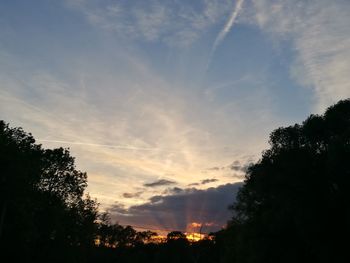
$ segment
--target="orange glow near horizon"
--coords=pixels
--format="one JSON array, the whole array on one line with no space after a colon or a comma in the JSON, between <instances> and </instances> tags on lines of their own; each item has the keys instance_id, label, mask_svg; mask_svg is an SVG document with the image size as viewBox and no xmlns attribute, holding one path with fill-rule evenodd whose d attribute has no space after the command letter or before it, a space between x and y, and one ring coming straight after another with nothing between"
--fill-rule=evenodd
<instances>
[{"instance_id":1,"label":"orange glow near horizon","mask_svg":"<svg viewBox=\"0 0 350 263\"><path fill-rule=\"evenodd\" d=\"M203 239L207 236L206 234L196 233L197 232L189 233L186 232L185 234L187 239L191 242L195 242L199 241Z\"/></svg>"},{"instance_id":2,"label":"orange glow near horizon","mask_svg":"<svg viewBox=\"0 0 350 263\"><path fill-rule=\"evenodd\" d=\"M208 238L208 236L209 235L196 232L185 232L186 239L191 242L196 242L206 238ZM150 241L148 242L161 243L166 242L167 238L166 236L162 235L158 235L153 237L152 237Z\"/></svg>"}]
</instances>

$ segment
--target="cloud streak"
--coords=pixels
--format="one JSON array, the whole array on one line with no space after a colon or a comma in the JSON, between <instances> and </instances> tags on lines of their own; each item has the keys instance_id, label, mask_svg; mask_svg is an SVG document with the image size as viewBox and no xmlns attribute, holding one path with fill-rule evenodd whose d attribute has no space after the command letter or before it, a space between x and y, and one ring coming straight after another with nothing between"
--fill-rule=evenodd
<instances>
[{"instance_id":1,"label":"cloud streak","mask_svg":"<svg viewBox=\"0 0 350 263\"><path fill-rule=\"evenodd\" d=\"M143 192L139 191L141 192L131 193L127 193L129 192L123 193L122 197L123 196L125 198L136 198L140 197Z\"/></svg>"},{"instance_id":2,"label":"cloud streak","mask_svg":"<svg viewBox=\"0 0 350 263\"><path fill-rule=\"evenodd\" d=\"M214 53L216 49L224 39L228 33L229 33L232 28L241 9L244 2L244 0L237 0L236 3L236 4L228 20L222 29L217 36L214 42L212 49L212 53Z\"/></svg>"},{"instance_id":3,"label":"cloud streak","mask_svg":"<svg viewBox=\"0 0 350 263\"><path fill-rule=\"evenodd\" d=\"M84 142L71 141L57 140L37 139L37 141L41 142L56 143L74 145L90 146L95 147L103 147L116 149L129 150L134 150L153 151L162 151L177 152L176 150L172 149L164 149L153 147L140 147L124 145L101 144Z\"/></svg>"},{"instance_id":4,"label":"cloud streak","mask_svg":"<svg viewBox=\"0 0 350 263\"><path fill-rule=\"evenodd\" d=\"M143 185L146 187L154 187L163 186L175 184L177 182L173 181L164 179L161 179L154 182L148 183L146 183Z\"/></svg>"},{"instance_id":5,"label":"cloud streak","mask_svg":"<svg viewBox=\"0 0 350 263\"><path fill-rule=\"evenodd\" d=\"M220 45L232 28L233 27L238 15L240 12L241 11L244 0L237 0L233 10L229 17L229 18L226 23L222 29L218 34L213 44L209 57L206 68L208 70L209 67L212 60L212 58L215 52L219 45Z\"/></svg>"},{"instance_id":6,"label":"cloud streak","mask_svg":"<svg viewBox=\"0 0 350 263\"><path fill-rule=\"evenodd\" d=\"M205 179L201 181L201 183L202 185L214 182L217 182L219 180L214 178L213 178L211 179Z\"/></svg>"}]
</instances>

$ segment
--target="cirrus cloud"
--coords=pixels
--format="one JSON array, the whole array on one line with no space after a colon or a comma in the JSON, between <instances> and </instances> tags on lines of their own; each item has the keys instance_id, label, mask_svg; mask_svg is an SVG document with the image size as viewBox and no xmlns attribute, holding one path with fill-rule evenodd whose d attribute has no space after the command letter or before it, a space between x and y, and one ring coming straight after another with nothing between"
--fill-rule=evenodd
<instances>
[{"instance_id":1,"label":"cirrus cloud","mask_svg":"<svg viewBox=\"0 0 350 263\"><path fill-rule=\"evenodd\" d=\"M145 2L143 1L133 1L131 5L129 1L124 0L112 3L108 1L84 0L65 0L68 6L83 13L90 23L104 30L115 33L125 38L141 40L147 42L154 42L159 41L171 46L185 47L190 45L201 37L211 27L221 21L228 14L233 4L231 1L223 0L208 0L195 2L189 1L173 1L167 0L163 1L155 0Z\"/></svg>"},{"instance_id":2,"label":"cirrus cloud","mask_svg":"<svg viewBox=\"0 0 350 263\"><path fill-rule=\"evenodd\" d=\"M145 183L144 186L147 187L153 187L164 186L174 184L177 182L169 180L163 179L161 179L150 183Z\"/></svg>"},{"instance_id":3,"label":"cirrus cloud","mask_svg":"<svg viewBox=\"0 0 350 263\"><path fill-rule=\"evenodd\" d=\"M291 0L253 0L251 7L253 8L246 12L246 23L256 23L262 30L270 35L275 43L280 43L286 41L290 42L296 54L294 61L291 67L291 76L304 86L312 89L314 93L315 106L315 110L320 112L330 105L341 99L350 97L350 22L350 2L341 0L328 1L324 0L297 1Z\"/></svg>"}]
</instances>

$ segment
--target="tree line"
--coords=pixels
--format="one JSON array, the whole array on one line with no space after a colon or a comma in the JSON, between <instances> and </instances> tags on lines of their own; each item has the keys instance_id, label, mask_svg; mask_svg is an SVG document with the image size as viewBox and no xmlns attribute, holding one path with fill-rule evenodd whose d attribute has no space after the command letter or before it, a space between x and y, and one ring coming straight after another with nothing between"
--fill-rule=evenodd
<instances>
[{"instance_id":1,"label":"tree line","mask_svg":"<svg viewBox=\"0 0 350 263\"><path fill-rule=\"evenodd\" d=\"M270 147L263 152L261 158L247 169L244 183L231 207L232 217L225 228L198 242L189 242L184 234L180 232L169 233L165 242L152 242L157 234L151 231L137 231L129 226L125 227L110 221L108 214L99 212L98 203L85 193L87 185L87 174L76 169L74 158L66 148L44 149L40 144L36 144L32 135L19 128L11 128L5 121L0 121L0 246L3 258L8 258L14 262L201 262L233 262L242 263L307 261L312 262L350 262L347 239L350 233L350 99L340 101L327 109L323 115L310 115L303 123L276 129L270 135Z\"/></svg>"}]
</instances>

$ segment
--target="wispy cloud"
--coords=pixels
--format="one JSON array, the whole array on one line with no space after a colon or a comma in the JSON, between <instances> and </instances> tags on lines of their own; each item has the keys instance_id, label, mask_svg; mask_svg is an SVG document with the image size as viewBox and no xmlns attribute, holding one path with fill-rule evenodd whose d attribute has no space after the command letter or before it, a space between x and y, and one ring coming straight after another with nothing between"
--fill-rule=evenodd
<instances>
[{"instance_id":1,"label":"wispy cloud","mask_svg":"<svg viewBox=\"0 0 350 263\"><path fill-rule=\"evenodd\" d=\"M228 21L226 23L222 29L217 36L214 42L212 49L212 53L215 52L215 51L219 44L223 41L226 36L230 31L232 28L241 9L244 2L244 0L237 0L233 10L229 17Z\"/></svg>"},{"instance_id":2,"label":"wispy cloud","mask_svg":"<svg viewBox=\"0 0 350 263\"><path fill-rule=\"evenodd\" d=\"M180 1L158 0L148 1L146 5L144 1L133 1L132 5L127 1L119 1L112 5L103 0L99 2L91 0L78 1L76 0L66 0L68 6L80 11L86 16L90 23L101 28L118 34L123 37L141 40L148 42L154 42L158 41L166 44L170 46L186 47L192 44L213 25L218 22L231 6L230 1L220 0L208 0L201 2Z\"/></svg>"},{"instance_id":3,"label":"wispy cloud","mask_svg":"<svg viewBox=\"0 0 350 263\"><path fill-rule=\"evenodd\" d=\"M204 184L208 184L213 182L217 182L219 180L215 178L210 178L212 179L205 179L201 181L202 186Z\"/></svg>"},{"instance_id":4,"label":"wispy cloud","mask_svg":"<svg viewBox=\"0 0 350 263\"><path fill-rule=\"evenodd\" d=\"M212 58L218 46L219 46L226 36L230 31L234 25L235 22L242 8L242 6L244 2L244 0L236 0L236 2L233 10L224 26L218 34L213 44L208 60L206 68L207 69L209 68Z\"/></svg>"},{"instance_id":5,"label":"wispy cloud","mask_svg":"<svg viewBox=\"0 0 350 263\"><path fill-rule=\"evenodd\" d=\"M151 151L158 151L177 152L181 150L169 149L162 149L154 147L142 147L123 145L105 144L101 144L84 142L74 141L54 140L41 139L37 139L38 143L39 142L56 143L70 145L80 145L84 146L101 147L112 148L116 149L129 150Z\"/></svg>"},{"instance_id":6,"label":"wispy cloud","mask_svg":"<svg viewBox=\"0 0 350 263\"><path fill-rule=\"evenodd\" d=\"M125 198L136 198L140 197L143 192L140 191L141 192L139 192L132 193L126 192L121 195Z\"/></svg>"},{"instance_id":7,"label":"wispy cloud","mask_svg":"<svg viewBox=\"0 0 350 263\"><path fill-rule=\"evenodd\" d=\"M146 187L152 187L165 186L174 184L177 182L173 181L164 179L161 179L154 182L148 183L146 183L143 185Z\"/></svg>"},{"instance_id":8,"label":"wispy cloud","mask_svg":"<svg viewBox=\"0 0 350 263\"><path fill-rule=\"evenodd\" d=\"M350 19L349 15L350 9L350 2L339 0L332 1L320 0L305 1L259 0L253 0L253 6L255 9L254 17L257 24L262 30L269 33L272 37L273 41L277 42L290 40L297 55L291 68L291 76L298 81L302 85L310 88L314 93L315 105L314 110L323 112L324 108L340 99L350 97L350 49Z\"/></svg>"}]
</instances>

